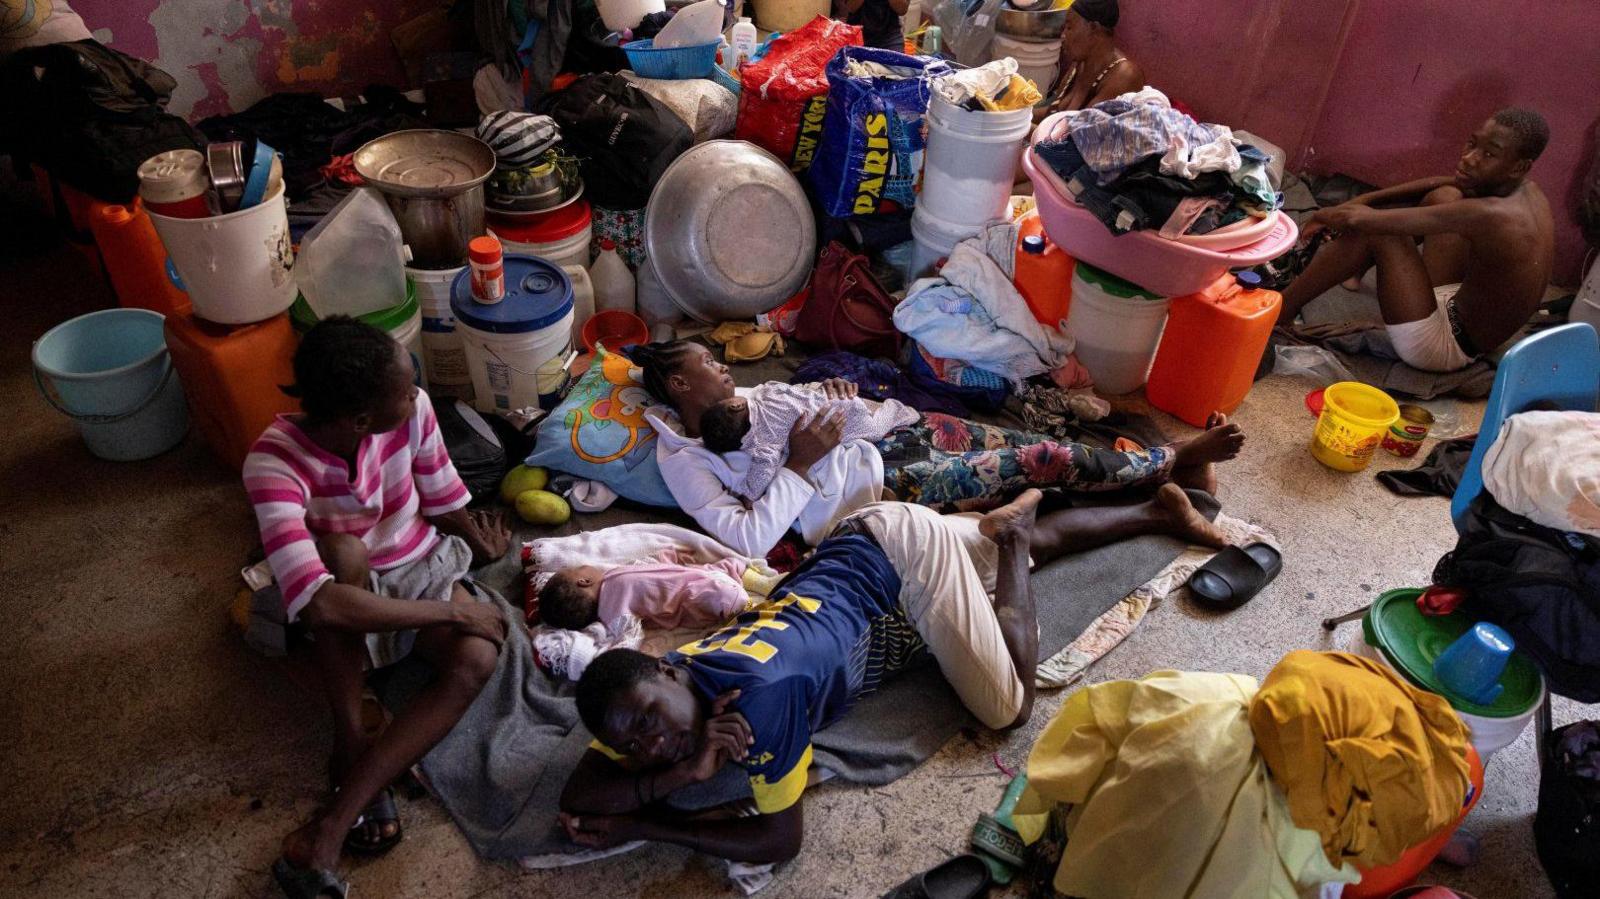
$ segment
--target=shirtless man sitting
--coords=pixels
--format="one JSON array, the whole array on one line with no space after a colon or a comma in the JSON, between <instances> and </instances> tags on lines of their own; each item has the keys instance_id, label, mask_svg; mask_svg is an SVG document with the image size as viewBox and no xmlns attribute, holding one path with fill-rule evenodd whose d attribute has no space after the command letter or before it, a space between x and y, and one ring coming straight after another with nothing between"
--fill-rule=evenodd
<instances>
[{"instance_id":1,"label":"shirtless man sitting","mask_svg":"<svg viewBox=\"0 0 1600 899\"><path fill-rule=\"evenodd\" d=\"M1284 320L1291 320L1306 304L1340 282L1376 266L1378 295L1384 321L1399 357L1414 368L1437 372L1456 371L1502 344L1530 319L1542 298L1553 267L1554 226L1547 198L1535 183L1524 180L1549 139L1548 127L1540 114L1520 107L1500 110L1468 138L1454 175L1419 180L1369 193L1340 205L1320 210L1308 221L1306 235L1326 227L1334 236L1283 293Z\"/></svg>"}]
</instances>

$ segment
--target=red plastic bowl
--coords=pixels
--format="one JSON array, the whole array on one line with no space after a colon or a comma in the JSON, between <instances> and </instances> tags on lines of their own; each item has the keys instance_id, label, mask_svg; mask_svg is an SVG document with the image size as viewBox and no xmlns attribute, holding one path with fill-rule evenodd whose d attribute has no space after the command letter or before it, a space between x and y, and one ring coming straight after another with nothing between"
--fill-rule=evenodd
<instances>
[{"instance_id":1,"label":"red plastic bowl","mask_svg":"<svg viewBox=\"0 0 1600 899\"><path fill-rule=\"evenodd\" d=\"M608 351L615 352L625 345L646 343L649 339L649 330L644 320L630 312L614 309L596 312L581 328L581 338L585 346L590 352L594 352L599 344L603 343Z\"/></svg>"}]
</instances>

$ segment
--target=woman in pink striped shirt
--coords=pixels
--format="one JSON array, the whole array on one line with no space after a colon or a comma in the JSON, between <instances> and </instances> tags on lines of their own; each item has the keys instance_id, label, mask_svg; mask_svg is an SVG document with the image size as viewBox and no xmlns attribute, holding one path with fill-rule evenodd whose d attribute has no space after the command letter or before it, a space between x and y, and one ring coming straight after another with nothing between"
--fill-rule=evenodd
<instances>
[{"instance_id":1,"label":"woman in pink striped shirt","mask_svg":"<svg viewBox=\"0 0 1600 899\"><path fill-rule=\"evenodd\" d=\"M479 602L461 580L472 566L494 561L506 553L511 535L503 517L467 512L469 496L444 447L431 406L414 384L410 354L383 332L347 317L332 317L307 332L294 358L295 385L287 390L300 398L304 414L280 417L258 438L244 464L244 483L257 516L267 557L283 599L285 620L306 625L336 723L329 775L335 790L331 805L286 839L273 873L286 894L312 896L341 885L334 873L341 846L360 854L382 854L401 837L390 784L449 732L494 671L508 624L494 604ZM359 715L365 670L393 662L414 648L434 667L439 676L374 741L364 735Z\"/></svg>"}]
</instances>

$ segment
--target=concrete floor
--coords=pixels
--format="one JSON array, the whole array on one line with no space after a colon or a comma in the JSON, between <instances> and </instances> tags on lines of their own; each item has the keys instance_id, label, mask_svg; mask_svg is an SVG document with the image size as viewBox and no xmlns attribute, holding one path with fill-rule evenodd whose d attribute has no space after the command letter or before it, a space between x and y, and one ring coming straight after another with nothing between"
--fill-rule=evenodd
<instances>
[{"instance_id":1,"label":"concrete floor","mask_svg":"<svg viewBox=\"0 0 1600 899\"><path fill-rule=\"evenodd\" d=\"M11 624L0 636L0 742L5 800L0 803L0 894L44 897L269 896L269 869L282 836L310 813L322 783L330 729L320 701L243 645L226 617L240 567L256 538L237 475L220 467L196 438L154 461L119 465L90 458L68 422L47 408L29 381L29 342L59 320L107 303L106 289L69 249L18 253L13 241L0 276L0 299L11 323L0 334L0 390L12 424L0 431L0 577L11 591ZM1361 606L1387 588L1424 584L1436 559L1454 543L1445 500L1394 498L1367 474L1343 475L1322 468L1305 451L1312 423L1300 402L1308 386L1276 377L1259 385L1235 417L1251 435L1242 458L1223 472L1225 509L1277 532L1286 547L1284 574L1254 602L1231 615L1211 616L1180 602L1158 606L1132 638L1089 672L1091 682L1138 675L1161 668L1241 672L1261 677L1289 649L1332 646L1318 619ZM1004 782L990 757L1017 766L1063 696L1045 697L1031 726L1008 736L961 736L915 773L884 789L824 786L807 795L807 848L762 895L768 897L870 896L962 849L975 814L993 807ZM561 871L529 874L478 861L436 803L402 802L407 840L387 858L346 867L359 896L731 895L721 863L671 847L650 847L620 858ZM1485 796L1467 825L1482 841L1482 858L1469 870L1434 868L1427 877L1481 897L1550 896L1530 836L1537 781L1530 733L1492 760ZM1470 428L1482 406L1464 409ZM1558 704L1557 721L1576 716Z\"/></svg>"}]
</instances>

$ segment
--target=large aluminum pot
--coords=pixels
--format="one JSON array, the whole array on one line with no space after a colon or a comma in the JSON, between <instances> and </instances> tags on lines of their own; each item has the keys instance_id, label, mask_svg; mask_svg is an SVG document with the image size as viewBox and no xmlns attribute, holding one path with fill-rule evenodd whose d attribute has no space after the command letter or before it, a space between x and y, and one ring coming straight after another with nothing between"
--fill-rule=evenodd
<instances>
[{"instance_id":1,"label":"large aluminum pot","mask_svg":"<svg viewBox=\"0 0 1600 899\"><path fill-rule=\"evenodd\" d=\"M484 182L496 168L493 150L475 137L452 131L421 129L391 133L370 141L353 155L356 172L384 195L411 252L412 265L424 268L443 268L464 265L470 240L485 233Z\"/></svg>"}]
</instances>

